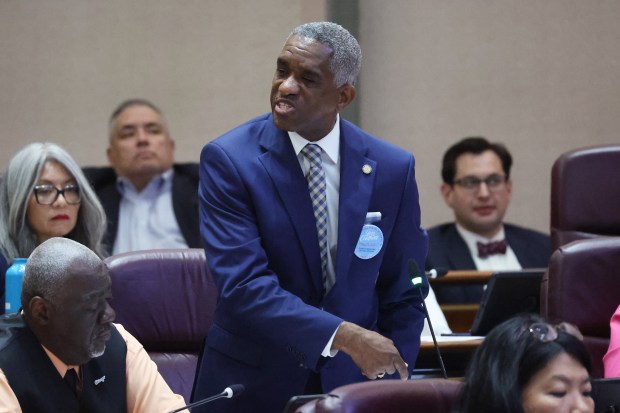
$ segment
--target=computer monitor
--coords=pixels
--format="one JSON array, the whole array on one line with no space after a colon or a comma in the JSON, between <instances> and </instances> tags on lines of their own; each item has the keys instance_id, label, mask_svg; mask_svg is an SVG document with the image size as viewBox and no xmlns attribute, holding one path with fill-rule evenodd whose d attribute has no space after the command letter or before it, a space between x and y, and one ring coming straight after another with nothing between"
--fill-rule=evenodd
<instances>
[{"instance_id":1,"label":"computer monitor","mask_svg":"<svg viewBox=\"0 0 620 413\"><path fill-rule=\"evenodd\" d=\"M492 275L483 295L481 303L472 325L471 335L484 336L494 327L504 321L520 313L540 313L540 292L541 282L545 269L497 272Z\"/></svg>"},{"instance_id":2,"label":"computer monitor","mask_svg":"<svg viewBox=\"0 0 620 413\"><path fill-rule=\"evenodd\" d=\"M606 379L592 379L592 394L595 404L595 413L620 413L620 378L610 378Z\"/></svg>"}]
</instances>

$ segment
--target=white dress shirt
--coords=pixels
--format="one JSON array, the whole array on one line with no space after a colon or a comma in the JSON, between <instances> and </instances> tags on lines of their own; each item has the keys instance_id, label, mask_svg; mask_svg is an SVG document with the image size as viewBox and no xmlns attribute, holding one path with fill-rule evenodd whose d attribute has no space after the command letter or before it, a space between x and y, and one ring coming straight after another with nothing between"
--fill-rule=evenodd
<instances>
[{"instance_id":1,"label":"white dress shirt","mask_svg":"<svg viewBox=\"0 0 620 413\"><path fill-rule=\"evenodd\" d=\"M485 258L480 258L478 255L477 242L486 243L497 241L505 240L505 234L503 225L500 230L493 238L489 239L467 230L457 223L455 227L467 245L477 270L482 271L510 271L521 270L522 268L514 252L508 244L505 254L497 254L491 255Z\"/></svg>"}]
</instances>

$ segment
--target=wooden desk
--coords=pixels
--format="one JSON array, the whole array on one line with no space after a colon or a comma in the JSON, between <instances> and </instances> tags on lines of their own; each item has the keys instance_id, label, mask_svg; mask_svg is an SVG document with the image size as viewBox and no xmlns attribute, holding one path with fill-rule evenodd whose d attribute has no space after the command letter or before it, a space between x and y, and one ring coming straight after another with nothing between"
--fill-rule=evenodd
<instances>
[{"instance_id":1,"label":"wooden desk","mask_svg":"<svg viewBox=\"0 0 620 413\"><path fill-rule=\"evenodd\" d=\"M447 353L473 353L480 345L483 341L482 337L481 339L471 339L467 340L451 341L443 342L439 341L438 345L442 354ZM432 341L422 341L420 348L420 355L436 354L434 344Z\"/></svg>"},{"instance_id":2,"label":"wooden desk","mask_svg":"<svg viewBox=\"0 0 620 413\"><path fill-rule=\"evenodd\" d=\"M457 332L468 332L470 329L480 304L439 304L452 331ZM445 276L434 279L429 279L430 285L452 285L475 284L486 284L489 280L494 272L490 271L462 270L457 271L449 271Z\"/></svg>"},{"instance_id":3,"label":"wooden desk","mask_svg":"<svg viewBox=\"0 0 620 413\"><path fill-rule=\"evenodd\" d=\"M454 270L447 273L447 274L439 278L429 279L429 281L432 285L437 284L486 284L490 279L494 271L461 270L455 271Z\"/></svg>"},{"instance_id":4,"label":"wooden desk","mask_svg":"<svg viewBox=\"0 0 620 413\"><path fill-rule=\"evenodd\" d=\"M469 362L473 354L483 341L483 339L477 339L473 340L462 340L456 341L438 342L439 349L449 378L462 378ZM414 373L422 371L432 370L437 376L441 375L440 365L433 342L429 342L423 341L421 345Z\"/></svg>"}]
</instances>

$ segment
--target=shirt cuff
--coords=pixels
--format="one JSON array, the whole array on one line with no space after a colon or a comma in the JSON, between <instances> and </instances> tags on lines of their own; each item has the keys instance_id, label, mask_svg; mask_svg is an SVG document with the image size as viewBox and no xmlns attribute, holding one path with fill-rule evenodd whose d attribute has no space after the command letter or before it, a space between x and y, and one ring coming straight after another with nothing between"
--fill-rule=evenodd
<instances>
[{"instance_id":1,"label":"shirt cuff","mask_svg":"<svg viewBox=\"0 0 620 413\"><path fill-rule=\"evenodd\" d=\"M339 325L334 332L324 348L321 354L321 356L326 357L334 357L338 352L338 350L332 350L331 347L336 334L340 325Z\"/></svg>"}]
</instances>

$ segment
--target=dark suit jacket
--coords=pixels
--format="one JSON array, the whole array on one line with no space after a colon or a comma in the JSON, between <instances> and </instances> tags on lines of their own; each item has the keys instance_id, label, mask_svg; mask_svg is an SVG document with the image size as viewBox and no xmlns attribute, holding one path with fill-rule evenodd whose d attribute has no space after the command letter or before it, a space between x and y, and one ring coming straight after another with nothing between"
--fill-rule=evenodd
<instances>
[{"instance_id":1,"label":"dark suit jacket","mask_svg":"<svg viewBox=\"0 0 620 413\"><path fill-rule=\"evenodd\" d=\"M443 268L450 270L475 270L476 266L465 242L458 232L454 223L446 223L428 229L429 239L429 252L426 263L426 269ZM550 238L545 234L529 229L505 223L504 228L507 241L523 268L547 268L551 252ZM483 287L479 285L457 286L438 285L433 287L439 303L480 303L483 291Z\"/></svg>"},{"instance_id":2,"label":"dark suit jacket","mask_svg":"<svg viewBox=\"0 0 620 413\"><path fill-rule=\"evenodd\" d=\"M349 356L341 352L334 358L321 358L321 352L342 320L347 320L390 337L412 370L418 351L423 318L420 293L412 286L407 270L408 259L413 258L419 265L424 262L427 248L427 235L421 227L417 186L414 177L414 157L404 151L369 135L347 121L341 120L341 162L336 283L327 295L323 296L320 255L315 220L307 184L287 133L276 128L270 115L263 115L235 129L206 145L202 152L200 173L201 229L209 266L219 290L219 301L198 369L193 401L215 394L232 383L242 383L247 389L237 398L215 402L194 411L241 412L248 411L281 412L289 397L302 393L311 371L319 371L324 389L330 390L343 384L366 380ZM384 241L379 254L370 259L359 259L354 253L367 212L382 212L382 220L376 224L383 233ZM361 172L365 164L373 169L369 174Z\"/></svg>"},{"instance_id":3,"label":"dark suit jacket","mask_svg":"<svg viewBox=\"0 0 620 413\"><path fill-rule=\"evenodd\" d=\"M177 222L186 242L190 248L198 248L202 247L199 229L198 197L197 192L199 178L198 169L198 164L194 163L174 164L174 172L172 186L172 194L173 208ZM84 167L83 171L98 196L107 216L107 229L104 241L107 251L111 253L118 229L119 211L121 196L117 189L116 182L117 176L111 167Z\"/></svg>"}]
</instances>

